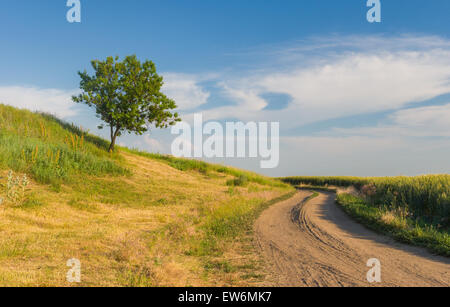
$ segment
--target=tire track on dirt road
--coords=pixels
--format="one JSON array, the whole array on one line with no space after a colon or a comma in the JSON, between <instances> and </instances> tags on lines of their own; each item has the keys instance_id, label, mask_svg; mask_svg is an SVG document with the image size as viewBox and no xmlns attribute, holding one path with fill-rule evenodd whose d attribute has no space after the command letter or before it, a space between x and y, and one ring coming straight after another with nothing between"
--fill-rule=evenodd
<instances>
[{"instance_id":1,"label":"tire track on dirt road","mask_svg":"<svg viewBox=\"0 0 450 307\"><path fill-rule=\"evenodd\" d=\"M335 204L335 193L321 192L318 197L305 201L312 193L307 191L300 191L293 198L275 205L264 212L255 224L255 234L258 245L267 263L276 286L322 286L326 287L345 286L450 286L450 259L433 255L424 249L399 243L390 238L377 234L352 220ZM369 285L366 276L370 268L365 265L370 258L380 259L381 265L381 273L382 283Z\"/></svg>"}]
</instances>

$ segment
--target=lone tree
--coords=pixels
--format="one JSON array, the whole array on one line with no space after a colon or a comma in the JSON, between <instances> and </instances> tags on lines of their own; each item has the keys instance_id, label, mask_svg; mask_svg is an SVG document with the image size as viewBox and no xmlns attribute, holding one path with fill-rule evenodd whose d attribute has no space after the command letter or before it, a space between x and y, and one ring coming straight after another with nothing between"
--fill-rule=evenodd
<instances>
[{"instance_id":1,"label":"lone tree","mask_svg":"<svg viewBox=\"0 0 450 307\"><path fill-rule=\"evenodd\" d=\"M114 151L116 139L125 132L141 135L149 130L149 126L153 125L157 128L166 128L181 120L177 114L170 111L177 107L175 102L167 97L160 91L163 84L163 78L157 74L155 64L150 61L140 62L134 54L133 56L127 56L121 63L118 57L109 57L104 61L95 60L90 63L96 74L90 76L86 71L78 73L81 78L80 87L83 91L80 95L71 97L74 102L86 104L91 107L95 107L98 118L105 122L110 128L111 137L110 152ZM99 128L104 128L104 123Z\"/></svg>"}]
</instances>

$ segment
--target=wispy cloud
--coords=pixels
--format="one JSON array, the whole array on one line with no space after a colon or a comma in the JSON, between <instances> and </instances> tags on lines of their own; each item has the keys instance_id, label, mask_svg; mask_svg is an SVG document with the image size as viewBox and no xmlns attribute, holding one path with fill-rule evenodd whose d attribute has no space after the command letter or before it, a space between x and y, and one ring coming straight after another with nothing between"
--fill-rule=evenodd
<instances>
[{"instance_id":1,"label":"wispy cloud","mask_svg":"<svg viewBox=\"0 0 450 307\"><path fill-rule=\"evenodd\" d=\"M205 104L210 96L210 93L201 87L199 84L200 81L197 76L187 74L175 73L168 73L164 75L164 81L163 92L171 98L175 100L180 110L186 110L193 109L202 105Z\"/></svg>"},{"instance_id":2,"label":"wispy cloud","mask_svg":"<svg viewBox=\"0 0 450 307\"><path fill-rule=\"evenodd\" d=\"M147 151L154 152L163 152L165 151L165 147L162 142L159 141L154 138L152 138L149 134L145 134L143 137L143 141L145 145ZM140 143L136 143L136 145L140 145Z\"/></svg>"},{"instance_id":3,"label":"wispy cloud","mask_svg":"<svg viewBox=\"0 0 450 307\"><path fill-rule=\"evenodd\" d=\"M278 53L280 66L276 68L261 69L245 73L240 72L233 76L228 76L219 84L227 97L231 98L233 104L205 111L205 116L211 119L237 117L244 120L273 119L283 121L285 128L339 117L404 108L409 104L426 100L450 92L450 42L438 37L415 37L411 36L398 38L366 37L351 37L331 40L327 44L325 40L311 43L316 55L309 60L303 53L306 45L301 49L293 47L287 51ZM265 93L278 93L287 95L292 98L290 105L283 110L264 110L267 103L263 98ZM330 51L329 46L335 47Z\"/></svg>"},{"instance_id":4,"label":"wispy cloud","mask_svg":"<svg viewBox=\"0 0 450 307\"><path fill-rule=\"evenodd\" d=\"M254 51L244 56L267 60L254 63L255 69L244 71L227 71L216 84L222 96L229 100L230 104L214 107L210 106L202 112L205 120L216 120L233 118L245 121L279 121L283 130L328 120L382 112L386 118L376 122L383 123L348 129L327 127L319 135L281 137L281 167L266 173L275 176L304 174L315 175L415 175L423 173L448 173L450 169L448 161L450 146L446 137L450 136L450 105L431 105L418 107L419 104L450 92L450 41L441 37L408 35L399 37L375 36L356 36L320 38ZM284 109L270 110L266 108L269 102L265 98L268 93L282 94L291 98ZM191 118L191 114L187 114L186 118Z\"/></svg>"},{"instance_id":5,"label":"wispy cloud","mask_svg":"<svg viewBox=\"0 0 450 307\"><path fill-rule=\"evenodd\" d=\"M7 87L0 87L0 103L8 104L15 107L28 109L34 111L39 111L53 114L59 117L64 118L76 115L78 113L75 106L71 99L71 96L77 94L77 90L68 91L56 89L44 89L35 87L13 86L9 86Z\"/></svg>"},{"instance_id":6,"label":"wispy cloud","mask_svg":"<svg viewBox=\"0 0 450 307\"><path fill-rule=\"evenodd\" d=\"M334 128L333 130L340 135L363 135L375 137L384 137L387 135L394 136L417 137L450 137L450 104L445 105L421 107L417 108L413 108L396 111L388 116L389 122L384 124L373 127L358 127L351 129Z\"/></svg>"}]
</instances>

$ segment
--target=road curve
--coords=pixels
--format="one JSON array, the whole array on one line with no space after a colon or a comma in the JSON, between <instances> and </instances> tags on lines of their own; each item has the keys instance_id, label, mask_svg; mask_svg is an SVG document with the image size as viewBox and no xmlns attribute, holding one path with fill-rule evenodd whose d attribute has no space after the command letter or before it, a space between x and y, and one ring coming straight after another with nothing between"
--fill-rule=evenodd
<instances>
[{"instance_id":1,"label":"road curve","mask_svg":"<svg viewBox=\"0 0 450 307\"><path fill-rule=\"evenodd\" d=\"M399 243L390 238L375 233L350 219L335 203L335 194L326 192L307 202L303 203L312 192L300 191L293 198L275 205L264 212L255 224L255 233L257 244L266 260L276 286L310 287L393 286L423 286L428 287L441 286L450 287L450 259L433 255L423 249ZM381 261L381 283L369 283L366 276L370 268L366 266L370 258L375 258Z\"/></svg>"}]
</instances>

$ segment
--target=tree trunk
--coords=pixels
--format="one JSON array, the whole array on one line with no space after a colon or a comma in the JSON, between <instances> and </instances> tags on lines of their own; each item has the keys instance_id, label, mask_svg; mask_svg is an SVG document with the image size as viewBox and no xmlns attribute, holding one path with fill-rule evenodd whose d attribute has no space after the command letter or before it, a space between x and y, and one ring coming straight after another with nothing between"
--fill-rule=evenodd
<instances>
[{"instance_id":1,"label":"tree trunk","mask_svg":"<svg viewBox=\"0 0 450 307\"><path fill-rule=\"evenodd\" d=\"M110 148L109 146L109 151L110 153L114 151L115 144L116 140L116 137L113 137L111 141Z\"/></svg>"},{"instance_id":2,"label":"tree trunk","mask_svg":"<svg viewBox=\"0 0 450 307\"><path fill-rule=\"evenodd\" d=\"M111 143L109 149L109 151L110 153L114 151L115 147L116 140L118 135L120 131L120 127L117 127L115 132L114 133L114 129L111 125Z\"/></svg>"}]
</instances>

